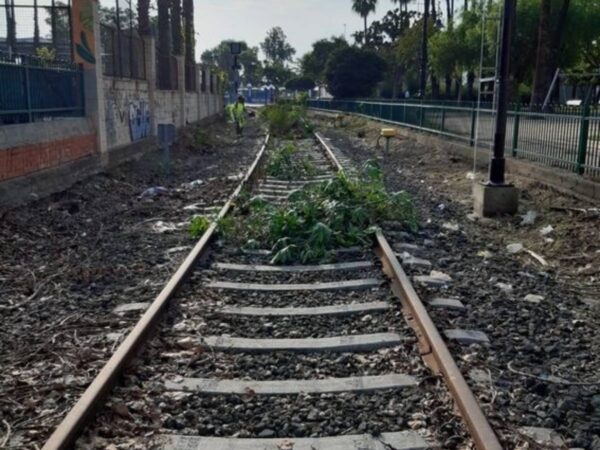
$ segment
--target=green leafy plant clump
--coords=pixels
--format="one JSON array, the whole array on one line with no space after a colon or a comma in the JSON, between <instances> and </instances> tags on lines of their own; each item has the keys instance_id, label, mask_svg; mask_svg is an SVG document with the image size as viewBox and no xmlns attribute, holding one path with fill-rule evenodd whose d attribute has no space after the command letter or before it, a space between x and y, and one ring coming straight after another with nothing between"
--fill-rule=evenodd
<instances>
[{"instance_id":1,"label":"green leafy plant clump","mask_svg":"<svg viewBox=\"0 0 600 450\"><path fill-rule=\"evenodd\" d=\"M266 169L267 175L284 180L290 180L315 175L318 171L309 159L298 156L298 149L296 145L292 143L288 143L271 154Z\"/></svg>"},{"instance_id":2,"label":"green leafy plant clump","mask_svg":"<svg viewBox=\"0 0 600 450\"><path fill-rule=\"evenodd\" d=\"M211 222L207 217L203 216L195 216L192 220L189 227L189 231L190 235L194 238L198 238L202 236L210 226Z\"/></svg>"},{"instance_id":3,"label":"green leafy plant clump","mask_svg":"<svg viewBox=\"0 0 600 450\"><path fill-rule=\"evenodd\" d=\"M292 102L280 102L266 107L261 110L261 117L267 121L270 133L278 137L293 138L300 138L305 137L312 132L314 128L307 118L306 107Z\"/></svg>"},{"instance_id":4,"label":"green leafy plant clump","mask_svg":"<svg viewBox=\"0 0 600 450\"><path fill-rule=\"evenodd\" d=\"M411 197L405 192L388 193L385 189L381 170L376 163L369 161L364 165L361 177L354 179L347 178L342 172L334 180L304 188L292 193L287 204L276 206L259 196L252 197L240 206L240 216L219 228L227 240L246 248L271 248L274 254L272 264L287 264L298 261L305 263L331 259L334 248L358 245L369 245L372 233L377 229L377 224L383 221L396 221L402 223L408 230L416 231L418 225L416 213Z\"/></svg>"}]
</instances>

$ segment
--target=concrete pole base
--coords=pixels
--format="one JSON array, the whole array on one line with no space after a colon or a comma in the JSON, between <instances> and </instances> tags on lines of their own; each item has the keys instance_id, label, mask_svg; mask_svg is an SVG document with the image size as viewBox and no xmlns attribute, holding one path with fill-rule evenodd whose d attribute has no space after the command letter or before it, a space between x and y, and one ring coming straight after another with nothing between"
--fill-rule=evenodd
<instances>
[{"instance_id":1,"label":"concrete pole base","mask_svg":"<svg viewBox=\"0 0 600 450\"><path fill-rule=\"evenodd\" d=\"M493 185L482 183L476 183L473 188L474 206L474 212L480 217L490 217L507 214L513 215L518 212L519 190L511 185Z\"/></svg>"}]
</instances>

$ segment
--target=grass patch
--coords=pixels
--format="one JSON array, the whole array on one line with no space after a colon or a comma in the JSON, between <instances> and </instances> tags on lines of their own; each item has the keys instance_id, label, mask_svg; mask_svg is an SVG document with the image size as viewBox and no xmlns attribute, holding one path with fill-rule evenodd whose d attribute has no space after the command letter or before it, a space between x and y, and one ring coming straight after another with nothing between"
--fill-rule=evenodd
<instances>
[{"instance_id":1,"label":"grass patch","mask_svg":"<svg viewBox=\"0 0 600 450\"><path fill-rule=\"evenodd\" d=\"M190 235L194 238L200 238L206 231L209 227L211 223L210 219L204 216L197 216L192 219L189 227L189 231Z\"/></svg>"},{"instance_id":2,"label":"grass patch","mask_svg":"<svg viewBox=\"0 0 600 450\"><path fill-rule=\"evenodd\" d=\"M302 157L298 156L298 147L293 143L289 143L271 153L267 164L266 171L267 175L284 180L291 180L316 175L318 172L316 168L312 163L308 157Z\"/></svg>"},{"instance_id":3,"label":"grass patch","mask_svg":"<svg viewBox=\"0 0 600 450\"><path fill-rule=\"evenodd\" d=\"M276 104L264 107L261 111L261 117L266 120L271 134L278 137L289 138L302 138L313 132L314 128L307 118L307 111L305 106L289 102L280 102Z\"/></svg>"},{"instance_id":4,"label":"grass patch","mask_svg":"<svg viewBox=\"0 0 600 450\"><path fill-rule=\"evenodd\" d=\"M381 221L397 221L411 231L416 231L418 227L416 212L411 197L405 192L388 193L384 187L382 171L374 161L367 161L358 179L349 179L342 172L332 181L306 187L291 194L288 203L277 207L259 196L240 198L237 216L224 219L219 224L219 230L228 242L244 248L271 248L274 254L272 264L287 264L299 261L305 263L332 260L334 248L371 244L372 235Z\"/></svg>"}]
</instances>

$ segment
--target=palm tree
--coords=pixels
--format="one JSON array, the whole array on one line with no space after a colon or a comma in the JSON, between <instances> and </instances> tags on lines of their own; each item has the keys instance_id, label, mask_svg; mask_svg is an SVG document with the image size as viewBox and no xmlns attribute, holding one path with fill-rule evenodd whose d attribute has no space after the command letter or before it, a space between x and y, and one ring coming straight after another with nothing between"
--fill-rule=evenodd
<instances>
[{"instance_id":1,"label":"palm tree","mask_svg":"<svg viewBox=\"0 0 600 450\"><path fill-rule=\"evenodd\" d=\"M170 67L171 45L170 22L170 16L169 12L170 0L157 0L158 12L158 85L160 89L171 89L171 75Z\"/></svg>"},{"instance_id":2,"label":"palm tree","mask_svg":"<svg viewBox=\"0 0 600 450\"><path fill-rule=\"evenodd\" d=\"M193 64L195 60L194 18L194 7L193 0L183 0L183 8L184 30L184 38L186 61L189 63Z\"/></svg>"},{"instance_id":3,"label":"palm tree","mask_svg":"<svg viewBox=\"0 0 600 450\"><path fill-rule=\"evenodd\" d=\"M147 35L151 34L150 26L149 13L150 0L138 0L137 8L138 12L138 31L140 35Z\"/></svg>"},{"instance_id":4,"label":"palm tree","mask_svg":"<svg viewBox=\"0 0 600 450\"><path fill-rule=\"evenodd\" d=\"M182 17L181 0L171 0L171 26L172 36L173 54L178 55L183 55L183 47L182 30L181 21Z\"/></svg>"},{"instance_id":5,"label":"palm tree","mask_svg":"<svg viewBox=\"0 0 600 450\"><path fill-rule=\"evenodd\" d=\"M375 12L378 0L353 0L352 10L358 14L363 18L364 22L364 40L365 46L367 43L367 18L370 13Z\"/></svg>"}]
</instances>

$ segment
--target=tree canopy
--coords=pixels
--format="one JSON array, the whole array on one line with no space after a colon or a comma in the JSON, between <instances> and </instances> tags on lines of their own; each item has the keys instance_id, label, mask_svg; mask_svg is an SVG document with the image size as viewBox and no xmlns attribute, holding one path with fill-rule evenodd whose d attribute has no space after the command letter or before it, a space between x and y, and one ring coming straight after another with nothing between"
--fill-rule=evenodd
<instances>
[{"instance_id":1,"label":"tree canopy","mask_svg":"<svg viewBox=\"0 0 600 450\"><path fill-rule=\"evenodd\" d=\"M372 95L378 83L383 79L384 71L386 67L385 61L379 56L375 52L354 47L347 47L336 50L331 56L327 63L326 74L326 80L330 93L336 97L364 97Z\"/></svg>"}]
</instances>

